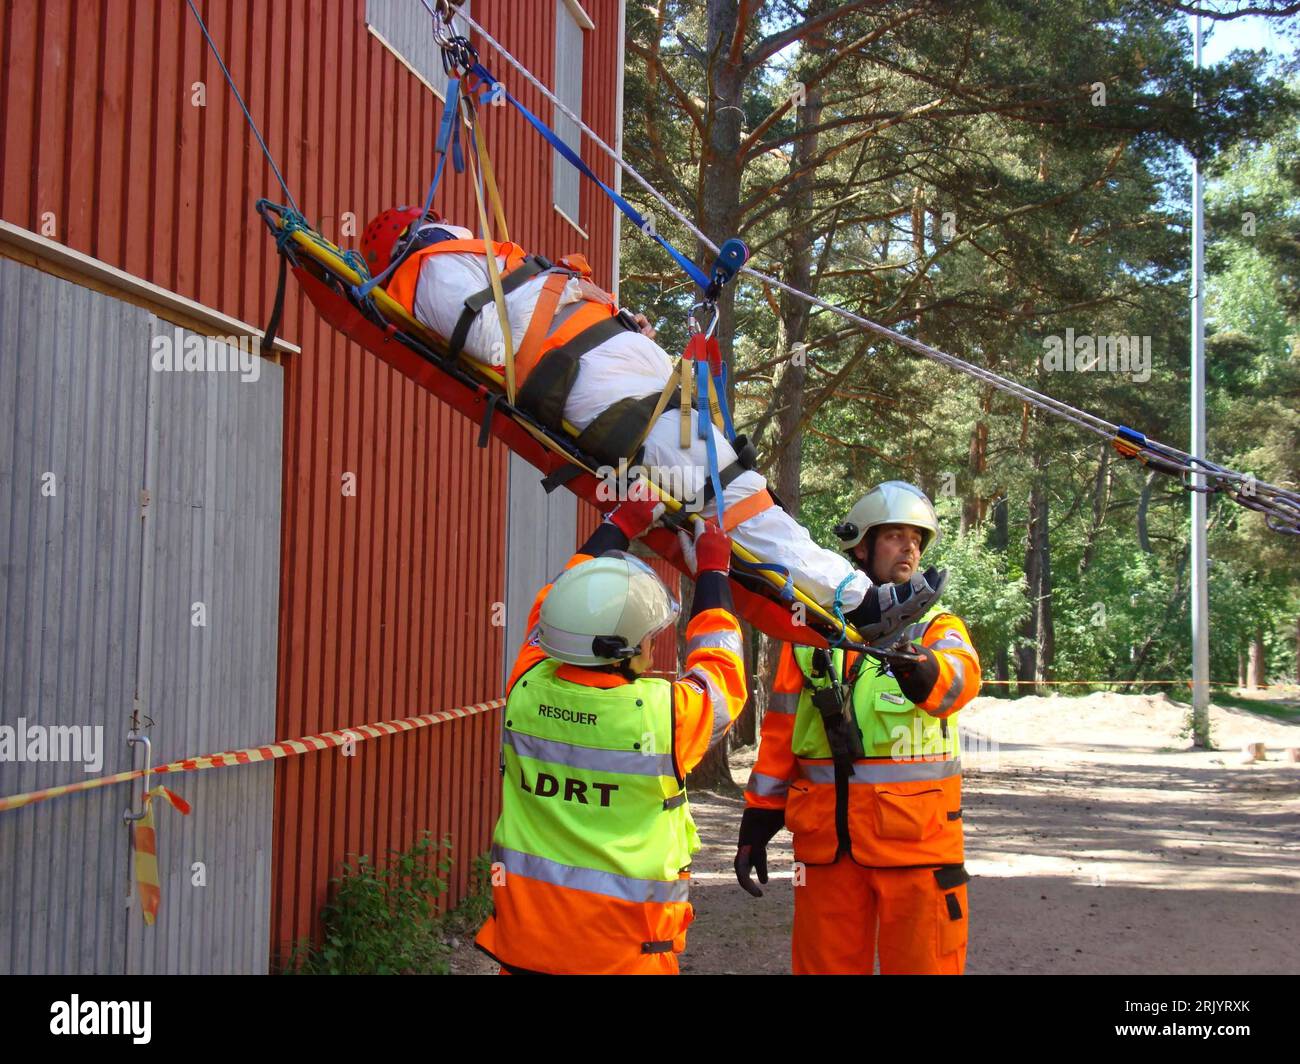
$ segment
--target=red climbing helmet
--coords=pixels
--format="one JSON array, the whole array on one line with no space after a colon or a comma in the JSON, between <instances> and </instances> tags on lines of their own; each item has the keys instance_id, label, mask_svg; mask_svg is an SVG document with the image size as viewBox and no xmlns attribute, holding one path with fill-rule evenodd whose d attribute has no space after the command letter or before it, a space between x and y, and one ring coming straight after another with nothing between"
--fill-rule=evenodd
<instances>
[{"instance_id":1,"label":"red climbing helmet","mask_svg":"<svg viewBox=\"0 0 1300 1064\"><path fill-rule=\"evenodd\" d=\"M384 210L369 222L362 235L360 249L372 277L379 275L388 267L393 258L395 250L410 226L422 217L421 207L401 206ZM430 209L427 219L434 222L443 220L439 213Z\"/></svg>"}]
</instances>

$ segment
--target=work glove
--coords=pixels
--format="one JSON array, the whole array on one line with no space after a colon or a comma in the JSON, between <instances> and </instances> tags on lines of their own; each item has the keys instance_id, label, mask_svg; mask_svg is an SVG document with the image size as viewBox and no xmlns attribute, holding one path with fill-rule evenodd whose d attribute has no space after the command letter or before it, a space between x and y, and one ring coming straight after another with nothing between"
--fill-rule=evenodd
<instances>
[{"instance_id":1,"label":"work glove","mask_svg":"<svg viewBox=\"0 0 1300 1064\"><path fill-rule=\"evenodd\" d=\"M768 879L766 846L775 835L784 827L784 810L748 807L742 815L734 867L739 885L754 897L761 897L764 892L752 881L750 870L757 871L759 883L766 884Z\"/></svg>"},{"instance_id":2,"label":"work glove","mask_svg":"<svg viewBox=\"0 0 1300 1064\"><path fill-rule=\"evenodd\" d=\"M846 617L868 643L879 643L892 637L905 626L921 617L938 599L946 584L948 571L930 568L923 573L916 573L905 583L878 585L868 592L863 602Z\"/></svg>"},{"instance_id":3,"label":"work glove","mask_svg":"<svg viewBox=\"0 0 1300 1064\"><path fill-rule=\"evenodd\" d=\"M696 522L694 539L684 530L679 530L677 534L683 556L692 575L698 577L701 572L715 571L725 575L729 572L731 556L731 538L712 520Z\"/></svg>"},{"instance_id":4,"label":"work glove","mask_svg":"<svg viewBox=\"0 0 1300 1064\"><path fill-rule=\"evenodd\" d=\"M665 506L647 480L639 479L629 487L627 499L607 514L606 520L615 525L631 541L642 535L652 527L665 511Z\"/></svg>"},{"instance_id":5,"label":"work glove","mask_svg":"<svg viewBox=\"0 0 1300 1064\"><path fill-rule=\"evenodd\" d=\"M907 640L902 640L891 649L920 656L922 661L891 661L890 670L897 681L903 694L913 703L922 703L931 694L939 676L939 666L936 654L928 648Z\"/></svg>"}]
</instances>

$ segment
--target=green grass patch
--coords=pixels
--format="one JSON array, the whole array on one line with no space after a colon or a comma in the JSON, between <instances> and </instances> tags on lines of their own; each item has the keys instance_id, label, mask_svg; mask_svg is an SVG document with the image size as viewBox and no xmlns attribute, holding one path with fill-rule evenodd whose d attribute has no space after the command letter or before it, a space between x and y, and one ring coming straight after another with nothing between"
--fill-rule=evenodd
<instances>
[{"instance_id":1,"label":"green grass patch","mask_svg":"<svg viewBox=\"0 0 1300 1064\"><path fill-rule=\"evenodd\" d=\"M1224 692L1214 691L1211 696L1211 703L1243 710L1271 719L1286 723L1300 723L1300 704L1293 701L1269 701L1246 698Z\"/></svg>"}]
</instances>

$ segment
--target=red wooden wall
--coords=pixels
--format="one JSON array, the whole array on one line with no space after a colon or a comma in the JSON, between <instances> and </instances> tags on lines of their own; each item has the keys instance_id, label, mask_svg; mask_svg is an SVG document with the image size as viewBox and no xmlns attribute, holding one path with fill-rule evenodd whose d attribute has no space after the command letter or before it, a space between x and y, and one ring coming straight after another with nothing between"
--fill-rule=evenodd
<instances>
[{"instance_id":1,"label":"red wooden wall","mask_svg":"<svg viewBox=\"0 0 1300 1064\"><path fill-rule=\"evenodd\" d=\"M500 696L503 645L491 608L504 598L505 453L498 443L479 451L474 427L323 324L291 283L282 334L303 349L286 361L277 739L485 701ZM0 141L4 146L0 218L39 232L51 211L56 240L228 314L261 324L272 306L276 262L271 242L251 208L259 196L284 199L183 0L5 0L0 8ZM385 206L420 200L431 176L439 100L365 28L365 0L199 0L198 6L304 214L330 239L355 247L341 225L350 211L359 234L367 219ZM408 847L425 828L455 839L452 903L464 896L469 860L485 848L497 807L497 713L488 713L359 746L355 758L324 754L277 762L272 942L280 945L311 934L330 879L345 855ZM582 185L581 236L551 208L550 150L510 109L487 108L483 117L515 240L547 255L583 250L603 283L612 284L613 210L597 188ZM474 0L473 15L546 84L554 84L555 9L550 0ZM615 135L620 0L581 0L597 27L587 34L583 120L611 144ZM540 95L484 46L483 60L535 114L552 113ZM467 180L447 175L437 205L449 217L472 219ZM610 160L585 145L584 156L605 181L614 180ZM342 495L343 474L355 474L356 496Z\"/></svg>"}]
</instances>

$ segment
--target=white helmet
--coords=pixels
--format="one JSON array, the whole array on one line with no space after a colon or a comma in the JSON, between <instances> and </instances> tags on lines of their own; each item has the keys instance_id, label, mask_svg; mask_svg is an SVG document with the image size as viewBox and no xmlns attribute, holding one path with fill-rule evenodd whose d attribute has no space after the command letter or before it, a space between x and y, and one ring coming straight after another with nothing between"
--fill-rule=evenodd
<instances>
[{"instance_id":1,"label":"white helmet","mask_svg":"<svg viewBox=\"0 0 1300 1064\"><path fill-rule=\"evenodd\" d=\"M549 656L576 665L608 664L633 657L644 642L676 621L680 606L653 570L639 559L620 551L611 551L569 569L557 579L541 605L539 644Z\"/></svg>"},{"instance_id":2,"label":"white helmet","mask_svg":"<svg viewBox=\"0 0 1300 1064\"><path fill-rule=\"evenodd\" d=\"M882 483L863 496L852 508L844 521L833 529L845 551L850 552L861 542L871 528L887 524L903 524L922 529L921 554L939 537L939 527L935 510L929 498L919 488L909 483L895 480Z\"/></svg>"}]
</instances>

